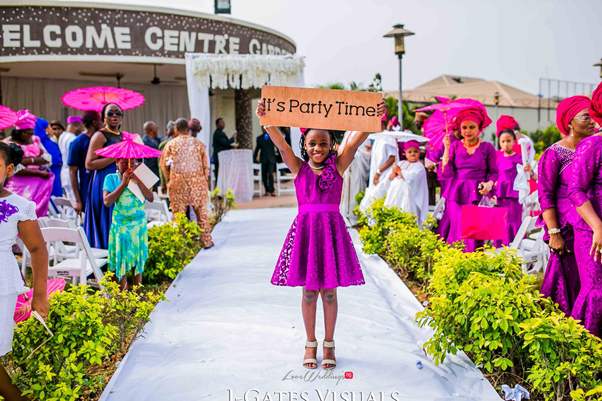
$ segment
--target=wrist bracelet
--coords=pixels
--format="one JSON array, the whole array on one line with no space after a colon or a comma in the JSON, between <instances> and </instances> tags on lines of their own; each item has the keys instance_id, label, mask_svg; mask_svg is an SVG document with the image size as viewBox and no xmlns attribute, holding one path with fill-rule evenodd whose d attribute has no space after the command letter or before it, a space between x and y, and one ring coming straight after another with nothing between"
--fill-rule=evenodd
<instances>
[{"instance_id":1,"label":"wrist bracelet","mask_svg":"<svg viewBox=\"0 0 602 401\"><path fill-rule=\"evenodd\" d=\"M553 228L548 230L548 234L552 235L556 234L560 234L561 232L561 230L557 228Z\"/></svg>"}]
</instances>

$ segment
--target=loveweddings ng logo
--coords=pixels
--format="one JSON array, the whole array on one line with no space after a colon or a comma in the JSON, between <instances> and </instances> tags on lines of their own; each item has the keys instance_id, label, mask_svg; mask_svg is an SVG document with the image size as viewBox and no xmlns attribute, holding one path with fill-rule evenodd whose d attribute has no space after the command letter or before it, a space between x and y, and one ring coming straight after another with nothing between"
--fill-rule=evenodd
<instances>
[{"instance_id":1,"label":"loveweddings ng logo","mask_svg":"<svg viewBox=\"0 0 602 401\"><path fill-rule=\"evenodd\" d=\"M348 373L352 372L346 372L343 376L343 374L334 375L334 370L328 370L320 376L320 371L308 371L301 375L296 375L293 370L288 371L282 380L283 381L298 381L313 382L317 380L336 380L337 386L341 380L349 377ZM352 379L352 373L351 377Z\"/></svg>"}]
</instances>

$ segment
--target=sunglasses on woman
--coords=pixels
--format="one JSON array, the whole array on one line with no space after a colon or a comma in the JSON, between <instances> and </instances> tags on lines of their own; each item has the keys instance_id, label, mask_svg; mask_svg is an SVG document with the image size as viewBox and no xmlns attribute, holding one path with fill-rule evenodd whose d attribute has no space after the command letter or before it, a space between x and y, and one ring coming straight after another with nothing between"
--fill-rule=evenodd
<instances>
[{"instance_id":1,"label":"sunglasses on woman","mask_svg":"<svg viewBox=\"0 0 602 401\"><path fill-rule=\"evenodd\" d=\"M577 119L578 121L585 122L589 122L591 121L591 117L589 116L577 116L573 118Z\"/></svg>"},{"instance_id":2,"label":"sunglasses on woman","mask_svg":"<svg viewBox=\"0 0 602 401\"><path fill-rule=\"evenodd\" d=\"M129 165L132 167L136 167L142 164L142 162L138 161L136 162L130 162ZM117 164L119 164L125 167L126 166L128 166L128 163L127 161L121 161Z\"/></svg>"},{"instance_id":3,"label":"sunglasses on woman","mask_svg":"<svg viewBox=\"0 0 602 401\"><path fill-rule=\"evenodd\" d=\"M123 116L123 112L118 110L117 111L109 110L106 114L107 117L111 117L116 116L121 117Z\"/></svg>"}]
</instances>

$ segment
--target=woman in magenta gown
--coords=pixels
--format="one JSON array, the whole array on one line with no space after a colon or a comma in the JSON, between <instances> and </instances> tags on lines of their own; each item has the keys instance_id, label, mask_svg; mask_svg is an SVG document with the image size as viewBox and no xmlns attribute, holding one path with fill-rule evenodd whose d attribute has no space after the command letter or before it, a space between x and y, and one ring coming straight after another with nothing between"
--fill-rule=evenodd
<instances>
[{"instance_id":1,"label":"woman in magenta gown","mask_svg":"<svg viewBox=\"0 0 602 401\"><path fill-rule=\"evenodd\" d=\"M575 251L575 236L573 223L577 217L573 203L569 196L568 190L569 182L573 175L573 162L577 145L585 138L591 135L588 129L583 129L580 125L574 124L574 117L586 110L590 102L586 96L574 96L566 99L559 104L557 112L557 126L565 138L546 149L539 161L538 172L538 194L542 212L538 218L537 225L544 227L544 239L549 245L551 252L547 267L545 271L541 292L546 296L552 299L567 316L571 315L573 307L581 286Z\"/></svg>"},{"instance_id":2,"label":"woman in magenta gown","mask_svg":"<svg viewBox=\"0 0 602 401\"><path fill-rule=\"evenodd\" d=\"M461 132L463 139L452 144L448 134L444 140L445 150L442 160L442 177L448 179L449 183L443 196L446 200L445 211L442 222L449 221L449 233L443 239L450 244L461 240L461 214L463 205L478 204L483 196L488 195L498 177L495 148L490 143L483 141L478 137L481 131L491 123L484 107L472 107L462 110L455 119L454 124ZM473 252L478 248L483 246L483 241L465 239L465 252Z\"/></svg>"},{"instance_id":3,"label":"woman in magenta gown","mask_svg":"<svg viewBox=\"0 0 602 401\"><path fill-rule=\"evenodd\" d=\"M356 252L340 211L340 204L343 180L342 175L351 163L358 148L367 139L369 132L359 132L346 145L342 153L337 157L334 147L336 142L332 131L317 129L302 129L300 144L303 160L296 156L276 126L265 126L266 130L280 151L284 161L295 176L294 181L299 208L298 213L288 233L270 282L277 286L303 286L302 311L307 339L303 367L310 369L317 368L316 352L318 346L315 335L315 327L317 300L321 296L324 308L325 337L323 345L324 358L321 363L323 369L333 369L336 365L333 339L338 307L336 288L366 284L364 279ZM266 113L264 105L260 101L256 113L259 118ZM378 116L385 114L384 101L378 105Z\"/></svg>"},{"instance_id":4,"label":"woman in magenta gown","mask_svg":"<svg viewBox=\"0 0 602 401\"><path fill-rule=\"evenodd\" d=\"M588 131L591 136L583 140L577 147L573 163L573 171L570 179L568 192L571 200L576 208L577 216L574 220L575 244L575 250L581 287L571 313L573 318L581 321L584 326L594 335L600 337L602 333L602 254L602 188L602 136L594 136L596 127L587 109L581 109L571 122L572 132Z\"/></svg>"}]
</instances>

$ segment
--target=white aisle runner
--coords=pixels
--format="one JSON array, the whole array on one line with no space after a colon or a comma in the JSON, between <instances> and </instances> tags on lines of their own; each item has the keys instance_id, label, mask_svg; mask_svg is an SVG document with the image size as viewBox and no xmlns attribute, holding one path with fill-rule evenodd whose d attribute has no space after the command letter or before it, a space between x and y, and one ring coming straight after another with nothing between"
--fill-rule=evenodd
<instances>
[{"instance_id":1,"label":"white aisle runner","mask_svg":"<svg viewBox=\"0 0 602 401\"><path fill-rule=\"evenodd\" d=\"M214 248L201 252L177 278L166 294L169 301L159 304L152 315L144 336L134 344L101 398L110 401L169 401L218 400L228 401L265 400L280 401L493 400L500 400L494 389L464 354L449 357L442 366L436 366L423 354L422 345L429 337L428 330L418 328L413 322L415 313L422 307L393 271L377 257L359 254L367 285L338 289L339 311L335 333L337 368L329 373L321 369L309 370L301 366L306 338L301 313L301 288L278 287L270 284L272 273L287 232L296 214L296 209L258 209L231 212L213 232ZM319 300L317 321L318 361L322 359L321 345L324 338L322 304ZM351 231L357 250L361 249L357 232ZM345 372L352 372L353 379L343 379ZM424 368L418 369L415 363L420 360Z\"/></svg>"}]
</instances>

